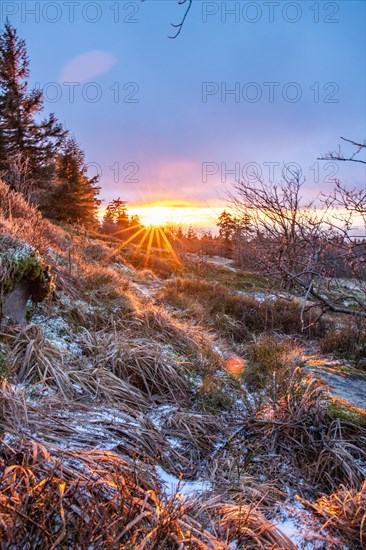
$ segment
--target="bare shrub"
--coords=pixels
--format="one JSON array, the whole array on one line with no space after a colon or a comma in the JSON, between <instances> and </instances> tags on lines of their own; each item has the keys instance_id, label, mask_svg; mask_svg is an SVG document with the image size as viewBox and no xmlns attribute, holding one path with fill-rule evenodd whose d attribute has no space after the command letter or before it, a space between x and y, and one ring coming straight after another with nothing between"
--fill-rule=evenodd
<instances>
[{"instance_id":1,"label":"bare shrub","mask_svg":"<svg viewBox=\"0 0 366 550\"><path fill-rule=\"evenodd\" d=\"M30 199L36 187L35 182L32 177L29 159L21 152L17 152L7 159L7 169L5 174L5 178L7 182L16 192L20 193L28 200Z\"/></svg>"}]
</instances>

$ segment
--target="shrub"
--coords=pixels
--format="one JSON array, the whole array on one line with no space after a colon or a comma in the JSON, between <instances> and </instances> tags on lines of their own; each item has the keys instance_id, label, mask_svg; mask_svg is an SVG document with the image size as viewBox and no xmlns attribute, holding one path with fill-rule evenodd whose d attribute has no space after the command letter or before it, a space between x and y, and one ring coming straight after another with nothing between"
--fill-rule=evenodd
<instances>
[{"instance_id":1,"label":"shrub","mask_svg":"<svg viewBox=\"0 0 366 550\"><path fill-rule=\"evenodd\" d=\"M323 353L338 353L349 357L358 361L363 359L366 355L366 321L363 319L353 319L349 321L341 328L330 330L326 333L320 341L320 348Z\"/></svg>"},{"instance_id":2,"label":"shrub","mask_svg":"<svg viewBox=\"0 0 366 550\"><path fill-rule=\"evenodd\" d=\"M301 362L301 349L297 347L295 343L291 341L282 339L277 336L271 335L264 335L247 347L248 362L244 372L244 378L246 382L257 389L265 387L271 381L274 374L281 370L286 369Z\"/></svg>"},{"instance_id":3,"label":"shrub","mask_svg":"<svg viewBox=\"0 0 366 550\"><path fill-rule=\"evenodd\" d=\"M228 393L227 388L224 388L222 382L215 377L209 375L203 378L201 386L195 397L195 404L198 410L211 414L216 415L225 411L232 409L234 403L232 396Z\"/></svg>"},{"instance_id":4,"label":"shrub","mask_svg":"<svg viewBox=\"0 0 366 550\"><path fill-rule=\"evenodd\" d=\"M301 304L294 300L277 299L260 302L252 297L242 296L230 291L227 287L200 279L186 279L178 278L167 282L162 293L162 298L173 305L180 307L184 306L196 316L201 313L207 323L212 324L227 336L231 337L238 342L265 331L275 330L287 334L296 334L302 332L301 315ZM313 311L305 311L304 320L305 327L311 325L316 315ZM323 329L322 323L318 322L316 327L311 328L312 333L320 334ZM311 333L307 329L306 334Z\"/></svg>"}]
</instances>

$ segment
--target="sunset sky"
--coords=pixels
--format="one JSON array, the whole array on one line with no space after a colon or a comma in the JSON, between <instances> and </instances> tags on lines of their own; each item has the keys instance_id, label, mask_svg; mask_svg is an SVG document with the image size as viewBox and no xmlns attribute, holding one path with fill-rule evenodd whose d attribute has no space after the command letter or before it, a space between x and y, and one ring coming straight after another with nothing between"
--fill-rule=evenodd
<instances>
[{"instance_id":1,"label":"sunset sky","mask_svg":"<svg viewBox=\"0 0 366 550\"><path fill-rule=\"evenodd\" d=\"M210 225L215 214L223 208L225 191L237 179L259 166L265 179L279 179L282 163L297 162L307 179L305 194L310 198L320 189L329 188L332 177L340 178L349 185L365 185L365 169L360 165L326 166L324 162L316 163L317 156L337 147L342 136L357 140L365 140L365 2L350 0L335 2L208 2L195 0L180 37L170 41L171 22L178 23L186 9L173 0L111 1L89 2L85 0L64 2L1 2L2 20L7 16L26 40L31 61L31 81L44 88L46 111L52 111L72 131L86 152L91 174L101 170L101 197L106 201L121 196L132 210L144 216L143 205L152 203L162 209L155 214L187 224Z\"/></svg>"}]
</instances>

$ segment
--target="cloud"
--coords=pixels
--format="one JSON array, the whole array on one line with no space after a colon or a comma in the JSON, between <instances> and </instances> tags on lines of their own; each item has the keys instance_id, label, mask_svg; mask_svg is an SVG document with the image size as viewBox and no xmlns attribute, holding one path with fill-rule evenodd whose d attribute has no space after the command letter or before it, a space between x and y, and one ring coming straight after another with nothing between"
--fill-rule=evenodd
<instances>
[{"instance_id":1,"label":"cloud","mask_svg":"<svg viewBox=\"0 0 366 550\"><path fill-rule=\"evenodd\" d=\"M60 82L74 82L83 83L88 82L104 74L112 68L117 61L114 55L109 52L103 51L91 51L76 57L69 62L63 69L60 78Z\"/></svg>"}]
</instances>

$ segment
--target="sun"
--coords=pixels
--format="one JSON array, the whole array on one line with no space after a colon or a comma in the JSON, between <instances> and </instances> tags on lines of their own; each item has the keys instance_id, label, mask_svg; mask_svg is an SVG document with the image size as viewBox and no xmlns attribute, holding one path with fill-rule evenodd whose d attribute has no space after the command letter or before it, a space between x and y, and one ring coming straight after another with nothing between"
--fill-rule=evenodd
<instances>
[{"instance_id":1,"label":"sun","mask_svg":"<svg viewBox=\"0 0 366 550\"><path fill-rule=\"evenodd\" d=\"M142 216L142 221L145 225L150 226L158 227L163 226L169 222L172 218L172 209L169 207L155 205L144 209Z\"/></svg>"}]
</instances>

